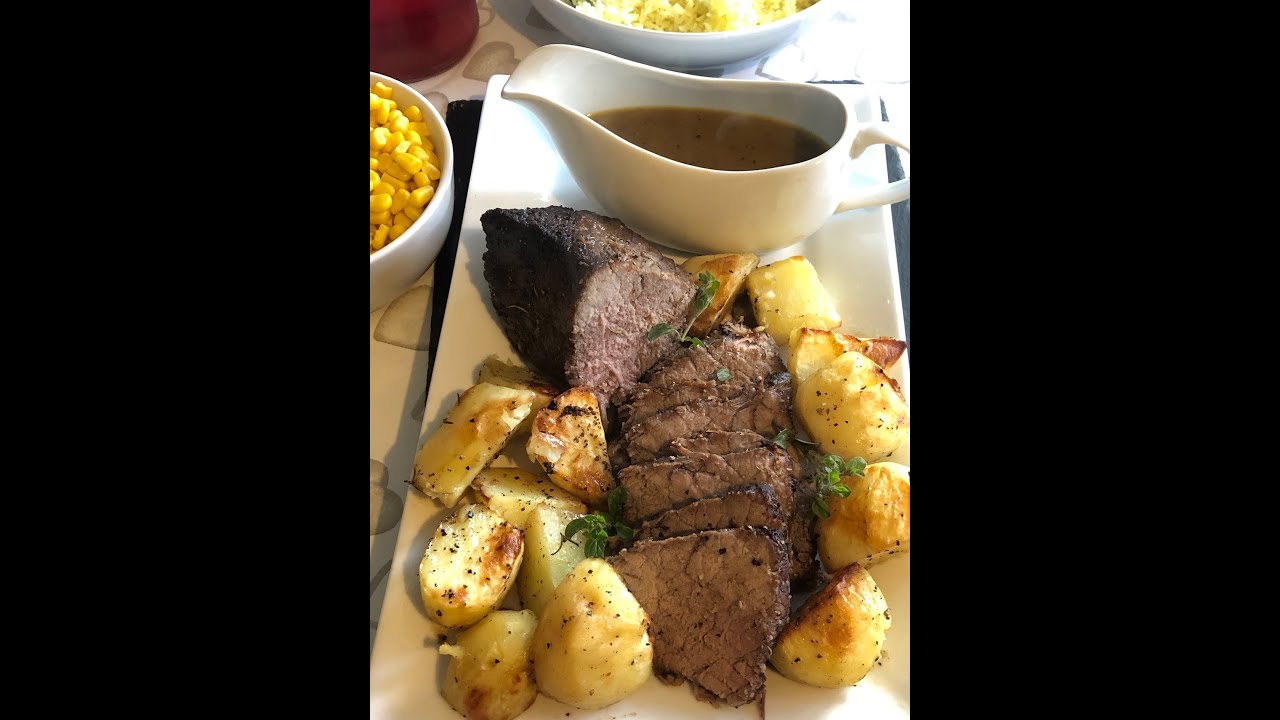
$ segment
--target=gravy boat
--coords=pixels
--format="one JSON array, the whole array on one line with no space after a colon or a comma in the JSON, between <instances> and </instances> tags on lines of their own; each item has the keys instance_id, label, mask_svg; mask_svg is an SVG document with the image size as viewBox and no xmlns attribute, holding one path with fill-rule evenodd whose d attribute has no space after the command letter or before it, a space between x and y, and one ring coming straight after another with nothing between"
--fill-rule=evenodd
<instances>
[{"instance_id":1,"label":"gravy boat","mask_svg":"<svg viewBox=\"0 0 1280 720\"><path fill-rule=\"evenodd\" d=\"M884 123L859 123L839 97L820 86L800 83L703 78L657 69L577 46L549 45L536 49L521 61L502 89L502 97L527 109L543 124L578 186L604 209L653 242L693 253L764 252L792 245L818 230L833 213L897 202L909 198L909 179L872 186L851 185L850 162L872 144L891 144L910 152L907 144L895 138ZM612 108L672 106L707 108L773 117L806 128L831 146L827 151L805 162L752 171L719 171L676 162L629 143L586 116Z\"/></svg>"}]
</instances>

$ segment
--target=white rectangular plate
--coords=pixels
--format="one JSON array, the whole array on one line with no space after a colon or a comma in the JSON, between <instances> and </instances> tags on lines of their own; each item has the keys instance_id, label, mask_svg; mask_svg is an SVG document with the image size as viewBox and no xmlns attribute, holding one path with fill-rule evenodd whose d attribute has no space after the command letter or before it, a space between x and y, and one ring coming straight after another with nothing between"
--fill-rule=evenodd
<instances>
[{"instance_id":1,"label":"white rectangular plate","mask_svg":"<svg viewBox=\"0 0 1280 720\"><path fill-rule=\"evenodd\" d=\"M536 118L498 95L507 76L493 76L487 89L468 197L437 358L425 409L422 437L437 429L459 392L474 384L479 364L489 353L517 359L496 320L481 269L485 240L479 217L487 209L559 205L604 212L578 188ZM426 616L418 589L418 566L430 537L447 512L443 506L412 489L408 493L371 662L371 717L380 720L442 720L458 716L439 695L448 660L436 651L437 637L445 631ZM890 211L883 207L834 216L818 233L791 247L762 256L762 264L801 253L812 261L844 320L843 331L854 335L905 337ZM882 664L854 687L835 691L798 684L768 669L765 718L829 718L892 719L909 717L910 665L910 555L905 553L873 568L872 572L893 614ZM758 707L718 708L696 700L687 686L671 687L654 680L620 703L594 712L571 708L541 695L521 720L636 718L759 718ZM826 86L842 98L861 121L880 120L878 98L861 85ZM885 153L872 150L854 163L856 183L886 182ZM908 360L905 356L892 372L910 400ZM894 454L893 460L910 465L909 443Z\"/></svg>"}]
</instances>

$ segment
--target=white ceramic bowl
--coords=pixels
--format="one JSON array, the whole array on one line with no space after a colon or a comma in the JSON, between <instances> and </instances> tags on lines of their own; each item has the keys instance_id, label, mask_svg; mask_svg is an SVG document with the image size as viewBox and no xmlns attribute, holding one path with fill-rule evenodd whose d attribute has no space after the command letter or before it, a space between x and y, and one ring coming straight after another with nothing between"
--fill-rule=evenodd
<instances>
[{"instance_id":1,"label":"white ceramic bowl","mask_svg":"<svg viewBox=\"0 0 1280 720\"><path fill-rule=\"evenodd\" d=\"M435 153L441 161L441 177L435 193L422 214L404 233L370 256L370 312L377 310L405 291L419 279L439 254L452 220L454 203L453 180L454 155L451 138L444 120L431 103L413 88L388 76L370 72L370 87L380 81L394 88L393 99L401 109L416 104L423 112L424 121L428 124Z\"/></svg>"},{"instance_id":2,"label":"white ceramic bowl","mask_svg":"<svg viewBox=\"0 0 1280 720\"><path fill-rule=\"evenodd\" d=\"M709 33L682 33L637 29L600 20L578 11L561 0L531 0L532 4L547 21L570 38L585 46L648 65L674 70L695 70L722 67L752 59L791 42L808 26L826 18L846 0L822 0L794 15L759 27L743 30Z\"/></svg>"}]
</instances>

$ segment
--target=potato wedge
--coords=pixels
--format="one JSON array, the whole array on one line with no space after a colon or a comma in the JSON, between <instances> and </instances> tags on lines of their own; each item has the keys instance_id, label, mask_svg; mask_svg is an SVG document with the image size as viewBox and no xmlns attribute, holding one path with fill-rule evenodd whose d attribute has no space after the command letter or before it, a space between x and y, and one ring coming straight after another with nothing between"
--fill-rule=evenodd
<instances>
[{"instance_id":1,"label":"potato wedge","mask_svg":"<svg viewBox=\"0 0 1280 720\"><path fill-rule=\"evenodd\" d=\"M782 675L802 683L825 688L847 687L855 684L864 677L880 656L891 621L891 614L882 594L869 573L856 563L845 569L805 602L794 619L781 633L770 662Z\"/></svg>"},{"instance_id":2,"label":"potato wedge","mask_svg":"<svg viewBox=\"0 0 1280 720\"><path fill-rule=\"evenodd\" d=\"M720 285L708 308L697 317L690 331L691 336L703 337L713 328L717 326L725 319L735 300L741 291L747 277L758 265L759 257L753 254L718 254L692 257L685 261L681 267L696 277L703 271L708 272L719 281Z\"/></svg>"},{"instance_id":3,"label":"potato wedge","mask_svg":"<svg viewBox=\"0 0 1280 720\"><path fill-rule=\"evenodd\" d=\"M752 301L755 318L779 345L787 344L794 329L802 327L832 329L841 325L841 319L832 300L821 283L813 266L804 256L795 256L756 269L747 276L746 287Z\"/></svg>"},{"instance_id":4,"label":"potato wedge","mask_svg":"<svg viewBox=\"0 0 1280 720\"><path fill-rule=\"evenodd\" d=\"M862 353L886 370L892 367L906 350L906 343L900 340L885 337L869 338L860 338L832 331L813 328L796 328L790 333L788 367L795 384L802 382L814 372L828 365L843 353L856 350Z\"/></svg>"},{"instance_id":5,"label":"potato wedge","mask_svg":"<svg viewBox=\"0 0 1280 720\"><path fill-rule=\"evenodd\" d=\"M538 623L532 651L540 691L559 702L583 709L599 709L619 701L643 685L652 674L652 647L648 631L650 620L614 569L601 558L589 558L579 563L555 590Z\"/></svg>"},{"instance_id":6,"label":"potato wedge","mask_svg":"<svg viewBox=\"0 0 1280 720\"><path fill-rule=\"evenodd\" d=\"M526 528L530 514L539 505L544 503L550 506L567 509L577 514L587 513L587 506L572 495L558 487L540 473L526 471L518 468L497 468L489 467L482 471L471 484L478 497L507 520L522 530Z\"/></svg>"},{"instance_id":7,"label":"potato wedge","mask_svg":"<svg viewBox=\"0 0 1280 720\"><path fill-rule=\"evenodd\" d=\"M909 436L909 421L908 406L895 381L886 374L883 369L860 352L852 351L838 356L830 365L813 373L796 387L795 410L800 423L824 453L833 453L846 458L861 456L870 463L883 459L903 444Z\"/></svg>"},{"instance_id":8,"label":"potato wedge","mask_svg":"<svg viewBox=\"0 0 1280 720\"><path fill-rule=\"evenodd\" d=\"M470 720L510 720L528 709L537 698L537 687L534 679L531 651L532 638L537 627L537 617L530 611L498 610L487 616L478 623L460 634L455 644L439 646L441 654L451 656L441 692L446 701L459 713Z\"/></svg>"},{"instance_id":9,"label":"potato wedge","mask_svg":"<svg viewBox=\"0 0 1280 720\"><path fill-rule=\"evenodd\" d=\"M526 389L535 393L530 413L516 429L515 433L530 432L534 416L562 391L555 384L531 370L525 367L504 362L495 355L489 355L483 362L478 373L477 383L487 383L517 389Z\"/></svg>"},{"instance_id":10,"label":"potato wedge","mask_svg":"<svg viewBox=\"0 0 1280 720\"><path fill-rule=\"evenodd\" d=\"M429 543L419 567L420 590L427 613L436 623L449 627L464 627L476 622L500 605L514 583L524 557L523 532L486 505L478 503L463 506L442 522Z\"/></svg>"},{"instance_id":11,"label":"potato wedge","mask_svg":"<svg viewBox=\"0 0 1280 720\"><path fill-rule=\"evenodd\" d=\"M867 465L864 477L848 476L844 479L851 492L847 498L831 497L827 499L831 517L818 519L816 524L818 549L824 568L832 574L854 563L869 568L895 554L910 552L910 468L895 462L881 462Z\"/></svg>"},{"instance_id":12,"label":"potato wedge","mask_svg":"<svg viewBox=\"0 0 1280 720\"><path fill-rule=\"evenodd\" d=\"M428 438L415 457L412 484L426 495L439 499L448 507L454 507L473 479L502 448L523 420L529 415L535 395L532 390L508 388L488 383L481 383L463 392L441 425Z\"/></svg>"},{"instance_id":13,"label":"potato wedge","mask_svg":"<svg viewBox=\"0 0 1280 720\"><path fill-rule=\"evenodd\" d=\"M585 556L582 547L562 540L565 527L574 519L585 513L585 508L580 512L547 504L540 504L530 513L525 534L525 558L517 578L517 586L523 607L531 610L541 617L552 595L561 582Z\"/></svg>"},{"instance_id":14,"label":"potato wedge","mask_svg":"<svg viewBox=\"0 0 1280 720\"><path fill-rule=\"evenodd\" d=\"M589 505L602 506L615 484L606 447L605 430L599 403L593 391L586 387L575 387L561 394L537 414L527 448L529 458L544 468L552 482Z\"/></svg>"}]
</instances>

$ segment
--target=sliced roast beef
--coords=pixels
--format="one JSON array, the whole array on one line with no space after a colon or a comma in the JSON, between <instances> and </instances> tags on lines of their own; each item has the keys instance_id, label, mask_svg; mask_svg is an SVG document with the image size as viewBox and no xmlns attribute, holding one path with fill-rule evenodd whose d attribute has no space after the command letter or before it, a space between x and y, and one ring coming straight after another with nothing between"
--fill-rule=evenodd
<instances>
[{"instance_id":1,"label":"sliced roast beef","mask_svg":"<svg viewBox=\"0 0 1280 720\"><path fill-rule=\"evenodd\" d=\"M765 682L764 666L779 632L788 619L790 598L788 557L778 536L760 528L735 528L640 542L609 559L651 619L654 671L661 679L682 678L692 682L699 698L739 706L760 698Z\"/></svg>"},{"instance_id":2,"label":"sliced roast beef","mask_svg":"<svg viewBox=\"0 0 1280 720\"><path fill-rule=\"evenodd\" d=\"M646 462L673 454L670 445L674 440L718 430L748 430L771 438L783 429L791 430L792 422L790 417L792 394L788 375L783 373L773 377L781 380L772 383L760 391L728 400L717 398L699 399L655 414L633 425L615 445L617 449L613 457L623 465L639 462Z\"/></svg>"},{"instance_id":3,"label":"sliced roast beef","mask_svg":"<svg viewBox=\"0 0 1280 720\"><path fill-rule=\"evenodd\" d=\"M678 347L671 335L650 342L645 336L652 326L661 322L682 326L697 285L692 276L616 219L563 207L526 209L492 209L480 217L488 246L482 260L493 306L503 330L517 352L534 367L573 386L589 386L615 400L661 357Z\"/></svg>"},{"instance_id":4,"label":"sliced roast beef","mask_svg":"<svg viewBox=\"0 0 1280 720\"><path fill-rule=\"evenodd\" d=\"M628 403L620 409L623 433L639 422L662 411L703 399L737 400L759 392L780 383L789 382L790 376L784 372L759 381L722 382L715 380L692 381L673 386L639 384L633 390Z\"/></svg>"},{"instance_id":5,"label":"sliced roast beef","mask_svg":"<svg viewBox=\"0 0 1280 720\"><path fill-rule=\"evenodd\" d=\"M721 496L698 500L675 510L670 510L642 523L636 530L637 540L661 539L708 530L753 527L762 527L782 531L786 530L788 519L783 513L776 495L769 485L755 485L731 489Z\"/></svg>"},{"instance_id":6,"label":"sliced roast beef","mask_svg":"<svg viewBox=\"0 0 1280 720\"><path fill-rule=\"evenodd\" d=\"M793 511L787 522L786 534L790 550L791 568L791 580L802 586L810 585L817 575L816 517L812 510L812 503L816 495L816 488L813 482L806 479L797 479L793 487Z\"/></svg>"},{"instance_id":7,"label":"sliced roast beef","mask_svg":"<svg viewBox=\"0 0 1280 720\"><path fill-rule=\"evenodd\" d=\"M763 447L773 444L773 440L751 431L732 431L717 430L675 440L669 445L676 456L682 456L697 453L725 454Z\"/></svg>"},{"instance_id":8,"label":"sliced roast beef","mask_svg":"<svg viewBox=\"0 0 1280 720\"><path fill-rule=\"evenodd\" d=\"M634 465L621 470L617 475L618 483L626 489L627 499L623 512L625 521L632 527L665 511L680 508L696 500L720 496L732 489L755 485L767 485L773 490L785 518L793 514L792 487L793 470L791 458L776 447L766 447L725 455L695 453L688 456Z\"/></svg>"},{"instance_id":9,"label":"sliced roast beef","mask_svg":"<svg viewBox=\"0 0 1280 720\"><path fill-rule=\"evenodd\" d=\"M701 346L692 346L678 350L663 358L650 369L644 379L648 386L663 387L675 387L691 382L705 381L723 368L728 372L732 382L756 382L787 370L777 344L765 333L757 333L737 323L725 323Z\"/></svg>"}]
</instances>

